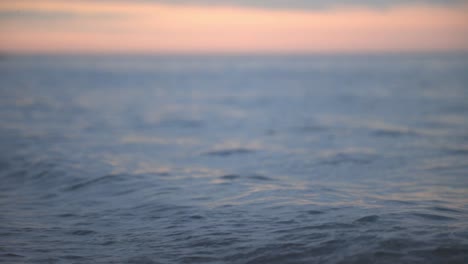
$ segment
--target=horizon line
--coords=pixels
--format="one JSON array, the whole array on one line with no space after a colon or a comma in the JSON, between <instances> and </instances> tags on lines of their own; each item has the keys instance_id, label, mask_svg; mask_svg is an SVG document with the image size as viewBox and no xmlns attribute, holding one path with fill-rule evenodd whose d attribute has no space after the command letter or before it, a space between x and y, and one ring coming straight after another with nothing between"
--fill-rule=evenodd
<instances>
[{"instance_id":1,"label":"horizon line","mask_svg":"<svg viewBox=\"0 0 468 264\"><path fill-rule=\"evenodd\" d=\"M468 49L448 50L435 49L433 50L370 50L340 51L218 51L204 52L194 51L173 51L169 52L153 51L80 51L7 51L0 50L0 56L55 56L133 56L215 56L266 56L280 56L323 55L433 55L468 54Z\"/></svg>"}]
</instances>

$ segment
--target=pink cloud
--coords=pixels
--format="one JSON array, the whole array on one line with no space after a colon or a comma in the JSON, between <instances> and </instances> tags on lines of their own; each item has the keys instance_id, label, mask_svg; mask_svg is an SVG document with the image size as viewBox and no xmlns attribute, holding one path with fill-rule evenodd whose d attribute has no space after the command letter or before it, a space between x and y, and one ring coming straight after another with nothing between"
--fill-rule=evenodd
<instances>
[{"instance_id":1,"label":"pink cloud","mask_svg":"<svg viewBox=\"0 0 468 264\"><path fill-rule=\"evenodd\" d=\"M15 52L208 52L333 52L398 51L433 51L468 50L468 21L466 17L468 6L451 7L414 5L410 6L401 6L383 10L359 8L337 8L325 10L306 11L302 10L274 10L238 7L172 5L118 2L111 5L104 2L63 1L32 1L24 0L13 3L0 3L0 11L26 9L41 12L72 12L77 15L68 20L54 20L34 21L18 19L11 19L0 24L0 50ZM90 15L104 14L118 14L118 16L100 19L89 19Z\"/></svg>"}]
</instances>

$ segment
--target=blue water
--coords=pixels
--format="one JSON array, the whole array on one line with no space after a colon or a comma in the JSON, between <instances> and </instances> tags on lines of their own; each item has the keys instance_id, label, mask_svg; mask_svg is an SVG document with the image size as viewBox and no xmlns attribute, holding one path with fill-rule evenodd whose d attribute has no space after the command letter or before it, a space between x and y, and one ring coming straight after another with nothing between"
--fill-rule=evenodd
<instances>
[{"instance_id":1,"label":"blue water","mask_svg":"<svg viewBox=\"0 0 468 264\"><path fill-rule=\"evenodd\" d=\"M15 263L468 263L468 54L431 55L190 56L2 56L0 63L0 263Z\"/></svg>"}]
</instances>

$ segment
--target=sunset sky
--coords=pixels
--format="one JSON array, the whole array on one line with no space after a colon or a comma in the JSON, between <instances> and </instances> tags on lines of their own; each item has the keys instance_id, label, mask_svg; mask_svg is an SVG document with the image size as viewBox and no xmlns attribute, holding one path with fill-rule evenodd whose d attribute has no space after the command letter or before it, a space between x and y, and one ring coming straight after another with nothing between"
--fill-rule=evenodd
<instances>
[{"instance_id":1,"label":"sunset sky","mask_svg":"<svg viewBox=\"0 0 468 264\"><path fill-rule=\"evenodd\" d=\"M0 52L13 53L65 53L69 52L112 53L117 52L132 53L267 53L336 52L387 52L468 51L468 1L404 0L391 1L379 0L334 0L330 1L282 0L219 0L149 0L143 1L111 0L0 0Z\"/></svg>"}]
</instances>

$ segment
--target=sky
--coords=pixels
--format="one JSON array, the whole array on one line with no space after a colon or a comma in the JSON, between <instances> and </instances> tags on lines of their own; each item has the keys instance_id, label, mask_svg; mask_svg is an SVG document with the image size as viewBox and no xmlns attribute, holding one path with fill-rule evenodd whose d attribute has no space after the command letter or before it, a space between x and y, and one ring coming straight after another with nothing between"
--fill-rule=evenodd
<instances>
[{"instance_id":1,"label":"sky","mask_svg":"<svg viewBox=\"0 0 468 264\"><path fill-rule=\"evenodd\" d=\"M333 0L269 0L95 0L0 0L0 52L5 53L302 53L405 52L435 52L468 51L468 0Z\"/></svg>"}]
</instances>

